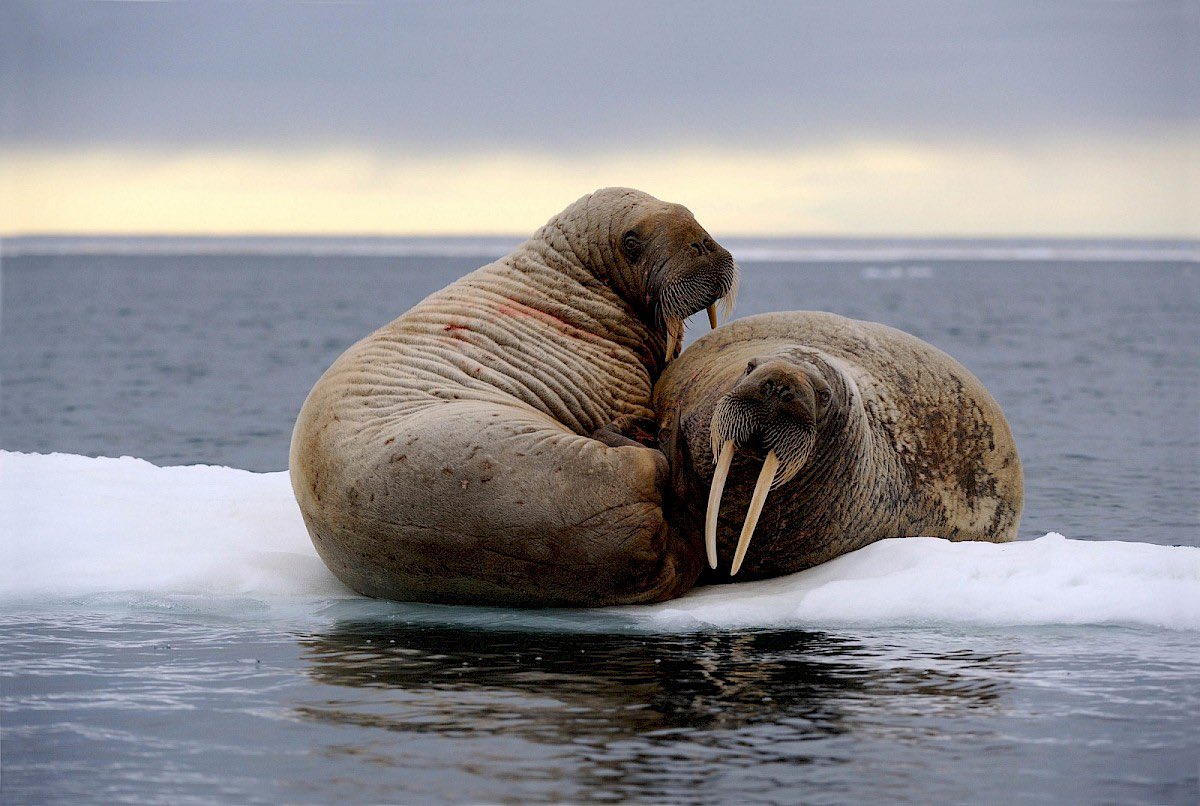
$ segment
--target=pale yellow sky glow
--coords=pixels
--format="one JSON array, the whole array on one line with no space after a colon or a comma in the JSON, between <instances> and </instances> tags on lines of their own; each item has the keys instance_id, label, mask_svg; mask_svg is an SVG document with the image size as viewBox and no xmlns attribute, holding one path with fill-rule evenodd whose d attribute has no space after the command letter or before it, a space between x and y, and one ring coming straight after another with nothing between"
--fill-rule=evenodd
<instances>
[{"instance_id":1,"label":"pale yellow sky glow","mask_svg":"<svg viewBox=\"0 0 1200 806\"><path fill-rule=\"evenodd\" d=\"M1200 142L1184 134L1155 137L994 145L940 145L870 142L794 150L749 150L696 148L636 153L594 153L571 157L529 153L479 155L379 153L351 148L277 152L209 151L190 152L6 150L0 157L0 234L451 234L528 233L579 195L605 185L630 185L690 207L711 232L742 235L1047 235L1200 237L1195 188L1200 187Z\"/></svg>"}]
</instances>

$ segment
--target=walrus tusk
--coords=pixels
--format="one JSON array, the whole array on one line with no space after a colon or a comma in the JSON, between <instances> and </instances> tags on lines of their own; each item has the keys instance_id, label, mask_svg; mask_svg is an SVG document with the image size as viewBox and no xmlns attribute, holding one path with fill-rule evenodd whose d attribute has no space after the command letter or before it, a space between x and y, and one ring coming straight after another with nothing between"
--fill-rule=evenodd
<instances>
[{"instance_id":1,"label":"walrus tusk","mask_svg":"<svg viewBox=\"0 0 1200 806\"><path fill-rule=\"evenodd\" d=\"M716 329L718 325L718 319L717 317L716 302L707 307L708 318L709 318L711 329Z\"/></svg>"},{"instance_id":2,"label":"walrus tusk","mask_svg":"<svg viewBox=\"0 0 1200 806\"><path fill-rule=\"evenodd\" d=\"M671 320L667 322L667 344L665 358L666 363L672 361L682 339L683 333L683 320Z\"/></svg>"},{"instance_id":3,"label":"walrus tusk","mask_svg":"<svg viewBox=\"0 0 1200 806\"><path fill-rule=\"evenodd\" d=\"M768 453L757 481L738 543L730 572L730 576L736 575L741 566L760 515L780 463L774 451Z\"/></svg>"},{"instance_id":4,"label":"walrus tusk","mask_svg":"<svg viewBox=\"0 0 1200 806\"><path fill-rule=\"evenodd\" d=\"M710 489L705 526L705 543L708 561L711 568L716 569L718 562L716 540L716 532L717 520L723 489L735 451L733 440L727 440L723 443L716 465Z\"/></svg>"}]
</instances>

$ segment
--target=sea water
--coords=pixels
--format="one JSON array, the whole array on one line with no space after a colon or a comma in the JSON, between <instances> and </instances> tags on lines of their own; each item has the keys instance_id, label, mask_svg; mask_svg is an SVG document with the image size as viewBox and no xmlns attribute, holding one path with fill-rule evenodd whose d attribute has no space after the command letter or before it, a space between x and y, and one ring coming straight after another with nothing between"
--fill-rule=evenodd
<instances>
[{"instance_id":1,"label":"sea water","mask_svg":"<svg viewBox=\"0 0 1200 806\"><path fill-rule=\"evenodd\" d=\"M340 585L317 559L289 496L285 467L291 424L307 389L344 347L482 261L494 242L357 242L130 242L10 244L2 265L0 471L0 793L4 802L650 801L1197 802L1200 755L1200 284L1195 244L772 242L734 244L744 275L737 315L787 308L828 310L898 326L948 351L979 375L1009 416L1025 466L1027 498L1020 542L1002 546L917 539L886 541L792 578L696 590L674 603L593 611L522 611L396 604L362 599Z\"/></svg>"}]
</instances>

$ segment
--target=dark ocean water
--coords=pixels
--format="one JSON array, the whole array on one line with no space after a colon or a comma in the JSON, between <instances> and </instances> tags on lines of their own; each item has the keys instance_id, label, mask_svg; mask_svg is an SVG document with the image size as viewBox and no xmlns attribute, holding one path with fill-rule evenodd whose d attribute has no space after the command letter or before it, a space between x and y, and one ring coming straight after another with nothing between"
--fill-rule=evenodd
<instances>
[{"instance_id":1,"label":"dark ocean water","mask_svg":"<svg viewBox=\"0 0 1200 806\"><path fill-rule=\"evenodd\" d=\"M245 611L122 601L116 605L0 608L3 801L184 802L472 801L1077 802L1195 803L1200 797L1200 635L1125 627L902 628L821 632L753 630L692 634L578 632L568 617L559 629L521 627L520 617L495 614L466 625L410 618L414 610L331 605L316 618L270 619ZM292 422L309 387L342 349L482 261L472 257L235 255L28 255L2 261L0 449L139 457L161 464L212 463L262 471L284 469ZM1073 538L1200 546L1200 267L1193 260L863 260L822 263L744 260L739 316L775 309L820 309L891 324L932 342L972 369L999 400L1015 432L1027 476L1022 538L1057 531Z\"/></svg>"}]
</instances>

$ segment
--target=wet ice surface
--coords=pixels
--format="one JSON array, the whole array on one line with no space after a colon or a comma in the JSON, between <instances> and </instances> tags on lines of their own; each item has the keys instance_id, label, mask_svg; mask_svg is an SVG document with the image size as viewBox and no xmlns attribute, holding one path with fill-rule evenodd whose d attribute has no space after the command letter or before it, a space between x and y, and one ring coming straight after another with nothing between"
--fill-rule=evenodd
<instances>
[{"instance_id":1,"label":"wet ice surface","mask_svg":"<svg viewBox=\"0 0 1200 806\"><path fill-rule=\"evenodd\" d=\"M263 614L316 613L329 602L357 598L323 566L304 528L285 472L263 474L212 466L156 467L142 460L0 452L0 518L8 532L2 544L7 563L0 571L0 603L110 602L150 596L225 613L229 602L254 601ZM1117 541L1078 541L1053 534L1003 545L913 537L881 541L824 565L782 578L697 589L681 599L653 606L585 611L548 624L586 631L621 628L661 631L842 625L1135 625L1200 631L1200 548ZM544 621L536 613L489 610L471 618L490 628L500 619L537 629Z\"/></svg>"},{"instance_id":2,"label":"wet ice surface","mask_svg":"<svg viewBox=\"0 0 1200 806\"><path fill-rule=\"evenodd\" d=\"M529 612L391 604L352 597L331 580L297 532L283 477L230 470L94 464L77 457L39 457L42 487L15 486L33 470L0 456L3 565L0 570L1 801L239 802L624 800L647 801L1196 802L1200 727L1200 631L1196 627L1200 319L1194 262L1135 262L860 261L825 265L745 262L739 316L774 308L819 308L899 326L947 350L979 375L1009 415L1026 468L1028 497L1020 544L999 546L893 541L795 579L706 591L655 608ZM257 470L281 470L294 411L315 378L349 343L481 261L467 258L28 257L4 261L1 449L141 456L161 466L205 462Z\"/></svg>"}]
</instances>

